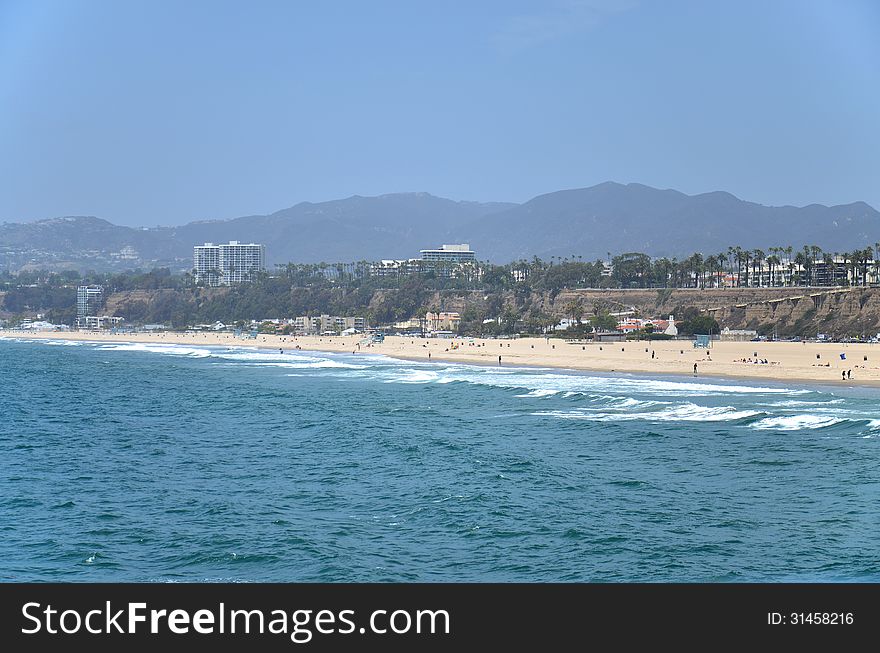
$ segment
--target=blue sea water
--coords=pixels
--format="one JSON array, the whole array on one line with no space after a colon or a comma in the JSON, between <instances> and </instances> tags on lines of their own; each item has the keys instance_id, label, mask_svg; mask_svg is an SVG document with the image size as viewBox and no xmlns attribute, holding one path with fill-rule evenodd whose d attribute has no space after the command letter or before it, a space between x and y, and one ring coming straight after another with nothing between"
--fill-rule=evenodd
<instances>
[{"instance_id":1,"label":"blue sea water","mask_svg":"<svg viewBox=\"0 0 880 653\"><path fill-rule=\"evenodd\" d=\"M407 362L376 356L134 344L0 341L0 580L19 581L880 581L880 389L772 385L765 382L588 374L549 370Z\"/></svg>"}]
</instances>

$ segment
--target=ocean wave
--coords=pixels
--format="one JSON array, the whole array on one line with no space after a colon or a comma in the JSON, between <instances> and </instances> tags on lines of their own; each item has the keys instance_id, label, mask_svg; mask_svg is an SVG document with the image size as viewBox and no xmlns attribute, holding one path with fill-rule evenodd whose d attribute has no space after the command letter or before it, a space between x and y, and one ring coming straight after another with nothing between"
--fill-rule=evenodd
<instances>
[{"instance_id":1,"label":"ocean wave","mask_svg":"<svg viewBox=\"0 0 880 653\"><path fill-rule=\"evenodd\" d=\"M711 407L701 406L690 403L685 403L666 409L654 411L622 413L602 411L592 411L587 409L539 411L530 414L536 416L545 416L566 419L593 421L633 421L633 420L666 422L685 421L734 421L757 417L766 414L760 411L748 410L739 410L731 406Z\"/></svg>"},{"instance_id":2,"label":"ocean wave","mask_svg":"<svg viewBox=\"0 0 880 653\"><path fill-rule=\"evenodd\" d=\"M366 376L373 376L387 383L442 383L461 382L485 386L519 390L517 397L541 397L559 393L564 397L571 397L578 394L589 395L598 394L627 397L634 394L661 395L674 398L752 394L761 394L779 396L794 396L813 392L805 389L743 385L737 383L725 384L624 377L607 377L566 371L550 372L540 372L525 368L500 368L463 365L448 366L439 370L430 363L418 363L387 358L378 361Z\"/></svg>"},{"instance_id":3,"label":"ocean wave","mask_svg":"<svg viewBox=\"0 0 880 653\"><path fill-rule=\"evenodd\" d=\"M535 397L541 397L552 396L559 393L559 391L551 389L536 389L524 394L518 394L514 396L520 398Z\"/></svg>"},{"instance_id":4,"label":"ocean wave","mask_svg":"<svg viewBox=\"0 0 880 653\"><path fill-rule=\"evenodd\" d=\"M245 351L229 349L221 351L215 350L211 351L212 356L226 360L246 362L281 361L304 361L315 360L321 356L313 356L303 355L299 353L277 353L272 350L265 350Z\"/></svg>"},{"instance_id":5,"label":"ocean wave","mask_svg":"<svg viewBox=\"0 0 880 653\"><path fill-rule=\"evenodd\" d=\"M762 403L758 405L776 408L796 408L819 407L834 405L844 403L845 399L837 398L826 400L794 400L796 399L775 401L767 403Z\"/></svg>"},{"instance_id":6,"label":"ocean wave","mask_svg":"<svg viewBox=\"0 0 880 653\"><path fill-rule=\"evenodd\" d=\"M261 350L245 348L232 348L220 349L209 347L194 347L176 344L130 343L102 343L93 343L98 351L125 351L155 353L163 355L178 356L193 358L209 358L227 361L231 364L239 364L254 366L276 367L290 369L345 369L358 370L367 369L367 365L349 363L321 356L311 356L298 353L279 353L268 350Z\"/></svg>"},{"instance_id":7,"label":"ocean wave","mask_svg":"<svg viewBox=\"0 0 880 653\"><path fill-rule=\"evenodd\" d=\"M410 370L403 374L393 375L389 378L384 379L384 383L424 384L434 382L440 378L438 373L430 370L425 370L417 369L415 370Z\"/></svg>"},{"instance_id":8,"label":"ocean wave","mask_svg":"<svg viewBox=\"0 0 880 653\"><path fill-rule=\"evenodd\" d=\"M598 398L603 400L614 408L619 410L637 407L643 408L661 405L667 405L671 402L653 400L637 399L632 397L599 395Z\"/></svg>"},{"instance_id":9,"label":"ocean wave","mask_svg":"<svg viewBox=\"0 0 880 653\"><path fill-rule=\"evenodd\" d=\"M826 428L847 421L851 421L844 417L828 416L822 416L807 414L795 414L782 416L768 417L751 425L754 429L793 431Z\"/></svg>"},{"instance_id":10,"label":"ocean wave","mask_svg":"<svg viewBox=\"0 0 880 653\"><path fill-rule=\"evenodd\" d=\"M297 362L282 362L278 361L254 362L248 364L248 366L257 367L275 367L289 369L322 369L326 368L339 369L366 369L366 366L345 363L338 361L323 359L304 359Z\"/></svg>"},{"instance_id":11,"label":"ocean wave","mask_svg":"<svg viewBox=\"0 0 880 653\"><path fill-rule=\"evenodd\" d=\"M169 355L194 357L205 358L211 356L211 349L203 348L188 347L184 345L158 345L142 343L103 343L96 348L101 351L129 351L155 353Z\"/></svg>"}]
</instances>

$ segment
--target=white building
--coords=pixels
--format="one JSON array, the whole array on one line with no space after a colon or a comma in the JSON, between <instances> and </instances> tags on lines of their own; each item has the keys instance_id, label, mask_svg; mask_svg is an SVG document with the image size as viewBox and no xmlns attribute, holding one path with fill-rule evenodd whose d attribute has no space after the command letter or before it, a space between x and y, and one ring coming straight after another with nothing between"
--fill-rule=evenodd
<instances>
[{"instance_id":1,"label":"white building","mask_svg":"<svg viewBox=\"0 0 880 653\"><path fill-rule=\"evenodd\" d=\"M194 274L197 283L203 282L210 286L235 285L252 279L254 272L265 271L265 246L261 244L244 244L237 241L231 241L227 244L216 244L210 243L194 246Z\"/></svg>"},{"instance_id":2,"label":"white building","mask_svg":"<svg viewBox=\"0 0 880 653\"><path fill-rule=\"evenodd\" d=\"M19 329L33 331L56 331L69 329L70 327L66 325L58 325L45 321L33 321L29 319L25 319L19 324Z\"/></svg>"},{"instance_id":3,"label":"white building","mask_svg":"<svg viewBox=\"0 0 880 653\"><path fill-rule=\"evenodd\" d=\"M119 326L124 322L124 318L116 316L87 316L79 326L81 328L88 330L99 330Z\"/></svg>"},{"instance_id":4,"label":"white building","mask_svg":"<svg viewBox=\"0 0 880 653\"><path fill-rule=\"evenodd\" d=\"M364 317L352 316L353 317L333 316L325 314L318 316L302 316L295 318L292 322L295 332L307 335L330 333L338 333L348 330L354 330L358 332L363 332L366 328L366 321Z\"/></svg>"},{"instance_id":5,"label":"white building","mask_svg":"<svg viewBox=\"0 0 880 653\"><path fill-rule=\"evenodd\" d=\"M444 244L438 249L430 249L420 250L422 260L429 261L442 261L455 264L467 262L476 262L476 257L475 252L469 248L469 244Z\"/></svg>"},{"instance_id":6,"label":"white building","mask_svg":"<svg viewBox=\"0 0 880 653\"><path fill-rule=\"evenodd\" d=\"M77 291L77 315L76 324L77 328L85 328L87 316L96 316L103 304L103 287L96 285L94 286L78 286Z\"/></svg>"}]
</instances>

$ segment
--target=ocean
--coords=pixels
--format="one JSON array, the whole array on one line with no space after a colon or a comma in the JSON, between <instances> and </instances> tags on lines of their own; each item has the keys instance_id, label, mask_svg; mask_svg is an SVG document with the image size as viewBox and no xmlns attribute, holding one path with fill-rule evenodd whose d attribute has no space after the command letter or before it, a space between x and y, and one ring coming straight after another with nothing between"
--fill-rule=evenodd
<instances>
[{"instance_id":1,"label":"ocean","mask_svg":"<svg viewBox=\"0 0 880 653\"><path fill-rule=\"evenodd\" d=\"M880 389L772 384L767 382L640 376L402 361L376 355L349 355L193 346L0 340L0 581L546 581L609 582L880 581Z\"/></svg>"}]
</instances>

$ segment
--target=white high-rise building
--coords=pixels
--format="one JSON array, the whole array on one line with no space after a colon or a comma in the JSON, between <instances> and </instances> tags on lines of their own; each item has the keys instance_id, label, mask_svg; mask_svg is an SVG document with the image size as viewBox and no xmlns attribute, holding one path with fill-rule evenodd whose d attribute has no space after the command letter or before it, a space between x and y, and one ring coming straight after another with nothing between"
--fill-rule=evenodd
<instances>
[{"instance_id":1,"label":"white high-rise building","mask_svg":"<svg viewBox=\"0 0 880 653\"><path fill-rule=\"evenodd\" d=\"M203 282L210 286L235 285L252 279L254 273L265 270L265 246L261 244L244 244L237 241L231 241L227 244L216 244L210 243L194 246L194 272L196 283Z\"/></svg>"},{"instance_id":2,"label":"white high-rise building","mask_svg":"<svg viewBox=\"0 0 880 653\"><path fill-rule=\"evenodd\" d=\"M98 315L97 314L103 304L103 287L97 285L93 286L79 286L77 289L77 317L76 324L77 328L86 328L86 317Z\"/></svg>"},{"instance_id":3,"label":"white high-rise building","mask_svg":"<svg viewBox=\"0 0 880 653\"><path fill-rule=\"evenodd\" d=\"M469 248L469 244L444 244L438 249L431 249L421 250L422 260L427 261L444 261L452 263L457 263L472 262L476 260L475 252Z\"/></svg>"}]
</instances>

